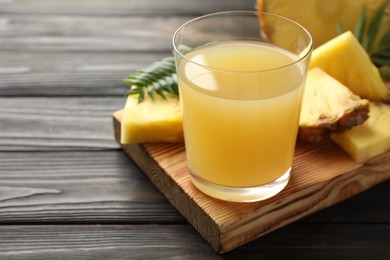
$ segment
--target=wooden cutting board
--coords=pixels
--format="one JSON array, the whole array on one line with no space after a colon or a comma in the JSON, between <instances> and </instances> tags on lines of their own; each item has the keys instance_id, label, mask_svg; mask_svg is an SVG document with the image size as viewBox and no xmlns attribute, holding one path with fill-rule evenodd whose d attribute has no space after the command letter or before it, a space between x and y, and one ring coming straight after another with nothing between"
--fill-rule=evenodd
<instances>
[{"instance_id":1,"label":"wooden cutting board","mask_svg":"<svg viewBox=\"0 0 390 260\"><path fill-rule=\"evenodd\" d=\"M185 149L183 144L147 144L121 145L124 151L143 171L153 183L170 202L207 241L216 252L225 253L274 230L355 195L390 178L390 152L376 158L365 164L359 164L355 162L333 142L328 140L315 145L297 143L290 181L284 190L276 196L262 202L244 203L226 202L211 198L197 190L192 184L190 180L186 162ZM120 122L122 117L122 111L117 111L113 115L115 137L119 144L121 132Z\"/></svg>"}]
</instances>

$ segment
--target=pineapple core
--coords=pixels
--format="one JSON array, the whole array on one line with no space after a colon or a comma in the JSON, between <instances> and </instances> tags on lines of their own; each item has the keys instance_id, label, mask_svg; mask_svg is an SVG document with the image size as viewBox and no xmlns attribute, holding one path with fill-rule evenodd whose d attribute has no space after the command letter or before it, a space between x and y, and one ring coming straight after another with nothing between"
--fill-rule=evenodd
<instances>
[{"instance_id":1,"label":"pineapple core","mask_svg":"<svg viewBox=\"0 0 390 260\"><path fill-rule=\"evenodd\" d=\"M360 125L342 133L334 134L331 138L340 146L358 163L363 163L385 152L390 150L390 105L383 103L372 103L370 105L370 115L367 121Z\"/></svg>"},{"instance_id":2,"label":"pineapple core","mask_svg":"<svg viewBox=\"0 0 390 260\"><path fill-rule=\"evenodd\" d=\"M163 99L159 95L155 95L155 100L153 101L149 96L145 95L144 101L138 104L137 96L131 95L128 96L124 110L121 125L121 144L129 144L153 142L165 142L170 143L179 142L183 142L182 115L179 99L177 96L166 94L167 99Z\"/></svg>"}]
</instances>

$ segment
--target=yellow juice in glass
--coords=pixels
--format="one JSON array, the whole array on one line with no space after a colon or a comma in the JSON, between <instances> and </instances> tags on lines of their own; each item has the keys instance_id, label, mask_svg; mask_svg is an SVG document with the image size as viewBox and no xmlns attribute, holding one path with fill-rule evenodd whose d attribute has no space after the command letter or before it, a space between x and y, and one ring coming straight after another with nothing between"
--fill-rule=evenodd
<instances>
[{"instance_id":1,"label":"yellow juice in glass","mask_svg":"<svg viewBox=\"0 0 390 260\"><path fill-rule=\"evenodd\" d=\"M181 72L178 76L183 113L185 140L188 165L195 185L200 182L218 186L243 188L260 186L274 181L289 172L291 168L297 132L304 81L304 69L294 62L300 59L296 55L268 44L248 41L228 41L209 44L187 53L178 65Z\"/></svg>"}]
</instances>

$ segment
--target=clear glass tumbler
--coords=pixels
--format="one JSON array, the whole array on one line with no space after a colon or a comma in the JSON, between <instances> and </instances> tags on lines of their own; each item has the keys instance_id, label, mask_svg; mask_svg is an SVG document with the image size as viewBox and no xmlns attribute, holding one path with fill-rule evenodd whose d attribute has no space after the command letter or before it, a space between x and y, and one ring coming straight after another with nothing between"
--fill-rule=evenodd
<instances>
[{"instance_id":1,"label":"clear glass tumbler","mask_svg":"<svg viewBox=\"0 0 390 260\"><path fill-rule=\"evenodd\" d=\"M199 190L213 197L227 201L248 202L266 199L278 193L287 185L290 175L295 147L303 92L313 44L311 36L306 29L291 20L271 14L248 11L230 11L206 15L192 20L181 26L174 34L173 41L181 104L183 111L183 122L187 160L192 182Z\"/></svg>"}]
</instances>

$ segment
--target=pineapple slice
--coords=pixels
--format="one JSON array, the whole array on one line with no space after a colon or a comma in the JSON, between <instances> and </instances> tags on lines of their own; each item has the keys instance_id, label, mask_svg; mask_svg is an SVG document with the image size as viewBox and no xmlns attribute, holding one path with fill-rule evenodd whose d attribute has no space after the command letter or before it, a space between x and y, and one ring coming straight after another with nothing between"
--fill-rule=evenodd
<instances>
[{"instance_id":1,"label":"pineapple slice","mask_svg":"<svg viewBox=\"0 0 390 260\"><path fill-rule=\"evenodd\" d=\"M340 35L317 48L313 51L310 66L310 68L319 67L348 87L356 94L363 98L369 99L373 101L384 101L389 99L389 91L382 79L377 68L371 61L368 55L352 33L349 31Z\"/></svg>"},{"instance_id":2,"label":"pineapple slice","mask_svg":"<svg viewBox=\"0 0 390 260\"><path fill-rule=\"evenodd\" d=\"M314 68L308 73L299 124L300 128L298 136L300 140L311 142L317 142L328 136L334 132L339 132L362 123L366 120L368 116L369 104L368 100L362 99L358 96L354 94L345 86L330 76L322 70L318 68Z\"/></svg>"},{"instance_id":3,"label":"pineapple slice","mask_svg":"<svg viewBox=\"0 0 390 260\"><path fill-rule=\"evenodd\" d=\"M338 31L339 22L341 22L346 30L354 30L360 16L363 7L365 6L367 10L367 20L371 21L376 12L385 2L389 3L389 0L304 0L258 0L256 6L257 10L277 14L289 18L297 22L306 28L311 34L314 40L315 45L319 46L338 35ZM390 4L387 4L385 14L377 37L378 41L387 29L390 23ZM280 36L285 38L286 33Z\"/></svg>"},{"instance_id":4,"label":"pineapple slice","mask_svg":"<svg viewBox=\"0 0 390 260\"><path fill-rule=\"evenodd\" d=\"M373 158L390 150L390 106L383 103L376 103L370 102L370 115L367 121L360 125L342 133L334 134L331 138L339 145L358 163L363 163Z\"/></svg>"},{"instance_id":5,"label":"pineapple slice","mask_svg":"<svg viewBox=\"0 0 390 260\"><path fill-rule=\"evenodd\" d=\"M137 97L133 95L128 96L124 110L121 126L121 144L129 144L151 142L167 142L171 143L176 142L183 142L182 115L179 99L177 96L166 94L167 98L166 100L156 94L154 102L149 96L145 95L145 99L142 103L138 103Z\"/></svg>"}]
</instances>

